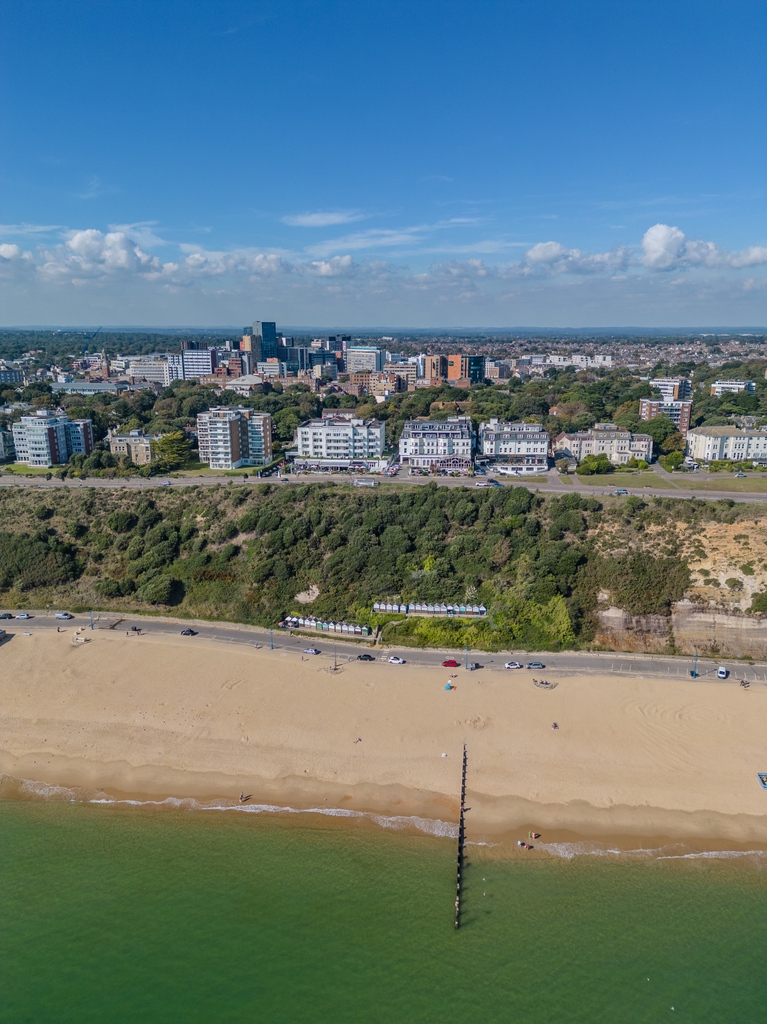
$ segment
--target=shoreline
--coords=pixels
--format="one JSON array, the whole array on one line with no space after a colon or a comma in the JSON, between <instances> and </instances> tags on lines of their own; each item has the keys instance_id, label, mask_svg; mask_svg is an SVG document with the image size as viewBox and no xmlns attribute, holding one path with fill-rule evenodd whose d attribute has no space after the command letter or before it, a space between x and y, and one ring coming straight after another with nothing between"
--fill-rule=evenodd
<instances>
[{"instance_id":1,"label":"shoreline","mask_svg":"<svg viewBox=\"0 0 767 1024\"><path fill-rule=\"evenodd\" d=\"M74 647L64 634L19 636L2 648L5 676L0 703L0 799L39 799L40 786L65 787L89 800L193 802L199 809L237 806L241 790L264 812L390 820L416 832L450 835L457 827L462 742L469 744L468 829L471 841L490 844L497 855L516 854L516 840L531 830L543 833L542 844L622 850L681 847L693 853L767 851L767 791L760 789L755 773L767 767L762 738L767 720L767 691L697 686L683 679L625 678L563 672L554 691L542 691L520 676L461 677L454 692L445 693L444 668L347 663L338 673L284 651L237 649L206 640L192 648L167 634L131 639L101 631L90 644ZM31 794L13 780L27 780L39 795ZM551 731L552 717L562 726Z\"/></svg>"},{"instance_id":2,"label":"shoreline","mask_svg":"<svg viewBox=\"0 0 767 1024\"><path fill-rule=\"evenodd\" d=\"M67 786L59 782L15 778L0 773L0 803L69 803L137 813L234 813L238 815L264 817L284 824L316 828L356 827L400 832L406 835L443 839L453 844L459 835L457 821L407 813L407 807L390 808L391 813L353 805L336 806L323 799L322 805L309 801L303 805L267 802L253 795L244 805L222 797L118 791L111 788L92 790L77 785ZM767 867L767 843L693 833L678 829L672 834L648 831L640 833L602 829L579 831L560 827L549 828L543 822L545 815L536 817L537 827L544 830L530 852L518 849L517 840L527 836L527 822L497 831L483 831L474 838L471 828L467 829L467 846L484 859L509 860L572 859L591 856L619 859L664 860L724 860L752 858Z\"/></svg>"}]
</instances>

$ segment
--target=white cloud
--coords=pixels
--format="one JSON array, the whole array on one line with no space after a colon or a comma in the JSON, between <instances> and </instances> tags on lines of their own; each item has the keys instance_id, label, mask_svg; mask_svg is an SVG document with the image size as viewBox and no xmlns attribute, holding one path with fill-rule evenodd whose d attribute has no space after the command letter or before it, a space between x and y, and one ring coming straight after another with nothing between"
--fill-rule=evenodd
<instances>
[{"instance_id":1,"label":"white cloud","mask_svg":"<svg viewBox=\"0 0 767 1024\"><path fill-rule=\"evenodd\" d=\"M0 224L0 236L13 237L53 233L62 229L62 225L44 225L21 223L23 224Z\"/></svg>"},{"instance_id":2,"label":"white cloud","mask_svg":"<svg viewBox=\"0 0 767 1024\"><path fill-rule=\"evenodd\" d=\"M568 248L557 242L552 241L535 244L527 251L519 269L521 273L539 272L589 274L619 271L627 265L630 255L626 248L618 248L604 253L586 253L576 248Z\"/></svg>"},{"instance_id":3,"label":"white cloud","mask_svg":"<svg viewBox=\"0 0 767 1024\"><path fill-rule=\"evenodd\" d=\"M741 268L767 264L767 246L752 246L739 252L732 252L719 248L715 243L690 239L677 227L657 223L645 232L641 245L642 253L641 262L646 268L665 271L683 269L687 267L732 268Z\"/></svg>"},{"instance_id":4,"label":"white cloud","mask_svg":"<svg viewBox=\"0 0 767 1024\"><path fill-rule=\"evenodd\" d=\"M157 226L157 221L140 221L127 224L109 224L108 227L112 231L125 233L129 237L145 248L150 248L158 246L165 246L172 243L158 236L154 230Z\"/></svg>"},{"instance_id":5,"label":"white cloud","mask_svg":"<svg viewBox=\"0 0 767 1024\"><path fill-rule=\"evenodd\" d=\"M444 222L395 230L371 229L310 248L302 254L246 248L214 251L189 242L175 246L166 260L150 253L139 237L157 238L153 222L139 222L105 231L94 228L68 231L60 241L24 249L10 234L0 235L0 277L4 281L3 304L5 322L41 322L41 309L59 310L48 322L79 322L91 311L105 322L136 322L135 309L141 309L144 322L168 322L150 311L174 308L171 322L192 322L195 309L200 322L228 322L225 305L232 302L232 313L260 300L287 310L286 322L332 322L433 324L462 322L551 324L552 309L576 324L646 323L649 310L657 323L679 323L667 311L684 310L686 323L759 322L764 316L755 311L764 294L767 274L739 274L740 269L767 266L767 247L754 245L733 253L712 243L688 238L678 226L653 225L635 246L594 253L553 240L528 244L521 258L510 258L507 248L523 243L488 241L431 250L422 247L425 234L441 230ZM439 251L456 256L426 268L423 254ZM390 256L372 259L363 251L382 247ZM420 259L419 265L407 266L397 246L407 249L408 260ZM27 308L26 315L8 311Z\"/></svg>"},{"instance_id":6,"label":"white cloud","mask_svg":"<svg viewBox=\"0 0 767 1024\"><path fill-rule=\"evenodd\" d=\"M311 228L319 228L355 222L365 219L365 215L357 210L342 210L340 211L321 211L282 216L281 221L291 226Z\"/></svg>"}]
</instances>

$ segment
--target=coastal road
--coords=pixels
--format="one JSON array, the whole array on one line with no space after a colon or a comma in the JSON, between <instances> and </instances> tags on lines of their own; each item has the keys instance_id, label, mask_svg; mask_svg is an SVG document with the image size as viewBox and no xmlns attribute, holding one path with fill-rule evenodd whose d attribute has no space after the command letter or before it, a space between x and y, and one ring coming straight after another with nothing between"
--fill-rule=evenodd
<instances>
[{"instance_id":1,"label":"coastal road","mask_svg":"<svg viewBox=\"0 0 767 1024\"><path fill-rule=\"evenodd\" d=\"M706 489L707 475L694 478L701 485L690 491L676 485L670 475L657 473L661 485L632 486L631 476L619 474L607 485L590 485L573 476L562 479L556 471L551 471L540 478L498 479L502 487L521 486L531 490L561 494L574 492L597 497L612 494L616 488L625 488L629 495L685 499L731 500L738 503L767 501L767 492L756 492L713 490ZM212 475L159 477L151 480L138 477L119 479L91 478L83 480L69 478L45 480L42 475L0 474L0 486L45 489L59 488L80 489L90 487L105 489L125 489L143 491L166 486L175 488L245 484L250 485L259 481L254 473L245 480L240 476L216 476ZM433 482L446 487L474 487L479 480L472 478L431 477L415 476L402 473L395 478L385 478L377 482L384 487L420 486ZM284 478L270 477L264 482L277 483L281 479L288 483L310 483L325 482L350 483L355 475L291 474Z\"/></svg>"},{"instance_id":2,"label":"coastal road","mask_svg":"<svg viewBox=\"0 0 767 1024\"><path fill-rule=\"evenodd\" d=\"M385 647L334 639L327 635L298 635L278 629L272 630L235 624L130 615L125 618L93 612L93 632L108 629L135 635L134 627L141 630L141 635L134 637L138 644L145 635L175 636L181 642L193 645L201 638L227 645L250 648L255 653L272 647L285 655L303 659L316 658L321 663L347 663L362 653L374 654L377 662L388 671L396 672L398 666L388 664L388 656L395 655L404 658L408 664L440 669L448 674L464 675L466 662L483 666L472 675L479 682L490 673L520 674L556 680L557 675L592 673L674 678L689 677L694 664L692 657L602 652L529 653L520 651L499 653ZM730 686L745 677L754 684L767 685L767 662L747 663L736 660L699 658L696 665L699 680ZM91 615L80 614L67 621L56 620L52 611L38 611L29 620L0 620L9 637L59 629L68 632L83 629L90 635ZM504 662L512 660L524 663L532 660L544 662L545 670L504 670ZM730 677L725 681L717 679L717 669L721 665L729 669ZM442 669L441 662L449 657L459 662L458 667ZM181 637L184 628L192 628L199 632L197 637ZM304 650L314 646L322 652L318 656L306 655Z\"/></svg>"}]
</instances>

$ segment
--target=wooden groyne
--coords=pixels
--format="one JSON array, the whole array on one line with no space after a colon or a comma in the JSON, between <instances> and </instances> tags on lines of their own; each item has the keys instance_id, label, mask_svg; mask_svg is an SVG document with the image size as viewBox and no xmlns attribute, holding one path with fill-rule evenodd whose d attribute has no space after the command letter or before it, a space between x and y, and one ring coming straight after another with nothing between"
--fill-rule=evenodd
<instances>
[{"instance_id":1,"label":"wooden groyne","mask_svg":"<svg viewBox=\"0 0 767 1024\"><path fill-rule=\"evenodd\" d=\"M465 833L465 804L466 792L467 758L466 746L464 743L463 752L461 786L458 843L456 865L456 891L454 925L455 929L460 928L461 918L462 886L463 882Z\"/></svg>"}]
</instances>

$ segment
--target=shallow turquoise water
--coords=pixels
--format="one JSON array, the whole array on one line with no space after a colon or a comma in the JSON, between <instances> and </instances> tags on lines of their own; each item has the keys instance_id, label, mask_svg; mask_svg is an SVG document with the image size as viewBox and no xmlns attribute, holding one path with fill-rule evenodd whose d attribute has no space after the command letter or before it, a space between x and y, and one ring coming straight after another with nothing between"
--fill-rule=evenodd
<instances>
[{"instance_id":1,"label":"shallow turquoise water","mask_svg":"<svg viewBox=\"0 0 767 1024\"><path fill-rule=\"evenodd\" d=\"M39 1024L123 1022L206 1024L234 1022L498 1022L622 1024L668 1020L703 1024L759 1022L767 1013L767 873L754 863L693 861L614 861L597 857L529 862L495 860L491 851L476 851L467 873L465 926L457 933L452 928L454 842L406 835L352 822L344 826L215 812L150 812L72 804L10 802L0 806L0 1022Z\"/></svg>"}]
</instances>

